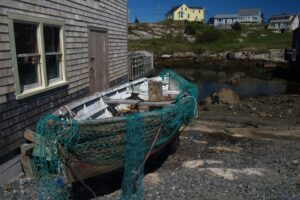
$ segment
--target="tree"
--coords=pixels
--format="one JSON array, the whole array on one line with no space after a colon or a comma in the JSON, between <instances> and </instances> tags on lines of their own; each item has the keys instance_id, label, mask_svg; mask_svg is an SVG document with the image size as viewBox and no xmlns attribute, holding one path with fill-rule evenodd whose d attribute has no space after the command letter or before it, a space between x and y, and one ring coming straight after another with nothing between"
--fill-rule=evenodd
<instances>
[{"instance_id":1,"label":"tree","mask_svg":"<svg viewBox=\"0 0 300 200\"><path fill-rule=\"evenodd\" d=\"M265 21L265 17L263 12L261 15L262 23L266 22Z\"/></svg>"},{"instance_id":2,"label":"tree","mask_svg":"<svg viewBox=\"0 0 300 200\"><path fill-rule=\"evenodd\" d=\"M242 28L240 23L237 22L232 25L232 29L236 31L240 31Z\"/></svg>"},{"instance_id":3,"label":"tree","mask_svg":"<svg viewBox=\"0 0 300 200\"><path fill-rule=\"evenodd\" d=\"M136 15L134 23L137 24L141 23L140 22L138 18L137 17Z\"/></svg>"}]
</instances>

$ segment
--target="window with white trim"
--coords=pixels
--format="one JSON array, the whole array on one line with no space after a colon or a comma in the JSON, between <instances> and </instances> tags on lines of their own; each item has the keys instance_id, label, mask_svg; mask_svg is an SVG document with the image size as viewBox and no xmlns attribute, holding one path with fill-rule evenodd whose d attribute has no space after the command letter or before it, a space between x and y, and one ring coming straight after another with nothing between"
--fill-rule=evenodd
<instances>
[{"instance_id":1,"label":"window with white trim","mask_svg":"<svg viewBox=\"0 0 300 200\"><path fill-rule=\"evenodd\" d=\"M60 21L34 17L12 13L8 13L9 23L9 32L11 40L11 46L13 58L13 65L15 76L15 82L17 99L23 98L61 86L67 84L66 76L65 54L64 48L65 44L64 33L64 22Z\"/></svg>"}]
</instances>

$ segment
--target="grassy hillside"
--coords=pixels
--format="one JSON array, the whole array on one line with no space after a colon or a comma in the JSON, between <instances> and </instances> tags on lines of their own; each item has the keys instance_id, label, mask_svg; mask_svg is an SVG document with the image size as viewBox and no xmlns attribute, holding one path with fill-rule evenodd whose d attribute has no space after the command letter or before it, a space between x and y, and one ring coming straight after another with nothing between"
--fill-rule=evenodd
<instances>
[{"instance_id":1,"label":"grassy hillside","mask_svg":"<svg viewBox=\"0 0 300 200\"><path fill-rule=\"evenodd\" d=\"M133 51L138 50L147 50L155 53L156 54L170 54L174 52L184 52L191 51L196 53L200 53L207 51L220 52L230 50L235 51L245 49L259 52L263 52L273 48L287 48L291 46L292 38L292 33L279 34L266 29L261 25L249 25L251 26L242 25L240 30L216 30L208 25L204 25L192 22L162 22L155 25L160 27L161 31L160 38L139 40L129 40L129 50ZM139 30L147 32L151 34L155 34L153 30L154 25L144 24L138 24L140 25L130 26L129 33L135 30ZM195 38L195 42L190 42L183 34L188 34Z\"/></svg>"}]
</instances>

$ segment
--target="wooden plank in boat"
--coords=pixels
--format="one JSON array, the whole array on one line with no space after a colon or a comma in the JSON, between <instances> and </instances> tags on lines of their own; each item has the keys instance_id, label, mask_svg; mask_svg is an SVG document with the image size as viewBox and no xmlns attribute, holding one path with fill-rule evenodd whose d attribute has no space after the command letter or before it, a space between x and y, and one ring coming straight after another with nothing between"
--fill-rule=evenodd
<instances>
[{"instance_id":1,"label":"wooden plank in boat","mask_svg":"<svg viewBox=\"0 0 300 200\"><path fill-rule=\"evenodd\" d=\"M147 101L134 100L126 99L115 99L105 98L103 99L106 104L123 104L138 105L136 104L143 106L154 106L161 107L169 105L175 102L171 101L161 101L157 102Z\"/></svg>"},{"instance_id":2,"label":"wooden plank in boat","mask_svg":"<svg viewBox=\"0 0 300 200\"><path fill-rule=\"evenodd\" d=\"M100 107L98 104L94 104L94 105L87 107L87 111L88 109L87 113L83 114L85 115L79 116L80 120L86 120L90 118L92 116L106 109L109 106L104 106Z\"/></svg>"},{"instance_id":3,"label":"wooden plank in boat","mask_svg":"<svg viewBox=\"0 0 300 200\"><path fill-rule=\"evenodd\" d=\"M77 107L87 103L97 98L101 98L99 97L104 96L110 93L112 93L122 89L128 87L132 85L136 85L141 83L147 80L147 78L143 78L141 79L127 83L123 85L110 89L107 90L103 92L99 92L95 93L92 95L77 101L69 104L70 109L73 109Z\"/></svg>"}]
</instances>

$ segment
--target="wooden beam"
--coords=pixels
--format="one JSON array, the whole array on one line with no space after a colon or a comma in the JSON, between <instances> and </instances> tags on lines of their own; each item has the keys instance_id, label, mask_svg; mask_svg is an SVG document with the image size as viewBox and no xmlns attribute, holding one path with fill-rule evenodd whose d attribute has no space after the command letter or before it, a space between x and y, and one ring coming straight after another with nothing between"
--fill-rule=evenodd
<instances>
[{"instance_id":1,"label":"wooden beam","mask_svg":"<svg viewBox=\"0 0 300 200\"><path fill-rule=\"evenodd\" d=\"M136 100L124 99L115 99L105 98L103 99L106 104L124 104L135 105L148 106L152 106L161 107L169 105L175 102L171 101L161 101L157 102L147 101Z\"/></svg>"},{"instance_id":2,"label":"wooden beam","mask_svg":"<svg viewBox=\"0 0 300 200\"><path fill-rule=\"evenodd\" d=\"M30 130L26 130L24 133L24 138L29 141L32 142L34 142L34 132Z\"/></svg>"}]
</instances>

